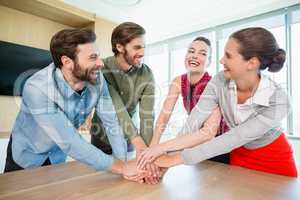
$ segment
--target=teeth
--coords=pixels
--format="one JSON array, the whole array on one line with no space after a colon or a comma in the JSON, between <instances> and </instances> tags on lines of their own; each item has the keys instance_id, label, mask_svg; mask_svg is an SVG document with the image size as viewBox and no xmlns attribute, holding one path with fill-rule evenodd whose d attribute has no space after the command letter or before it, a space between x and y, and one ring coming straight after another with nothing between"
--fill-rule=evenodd
<instances>
[{"instance_id":1,"label":"teeth","mask_svg":"<svg viewBox=\"0 0 300 200\"><path fill-rule=\"evenodd\" d=\"M195 61L189 61L190 66L191 65L195 65L197 66L201 63Z\"/></svg>"}]
</instances>

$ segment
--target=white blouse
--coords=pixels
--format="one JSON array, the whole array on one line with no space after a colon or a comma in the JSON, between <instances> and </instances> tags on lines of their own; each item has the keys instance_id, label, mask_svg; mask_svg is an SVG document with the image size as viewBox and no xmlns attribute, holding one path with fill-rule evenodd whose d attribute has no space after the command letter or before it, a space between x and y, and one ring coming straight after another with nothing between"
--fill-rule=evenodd
<instances>
[{"instance_id":1,"label":"white blouse","mask_svg":"<svg viewBox=\"0 0 300 200\"><path fill-rule=\"evenodd\" d=\"M232 98L236 100L235 105L234 116L236 124L240 124L249 118L250 115L253 114L258 106L269 106L269 102L270 96L274 93L275 89L276 88L274 83L270 78L265 75L262 74L261 77L258 87L253 96L247 99L245 103L241 104L237 103L237 89L235 82L231 79L230 83L233 86L234 90L231 94L235 96Z\"/></svg>"}]
</instances>

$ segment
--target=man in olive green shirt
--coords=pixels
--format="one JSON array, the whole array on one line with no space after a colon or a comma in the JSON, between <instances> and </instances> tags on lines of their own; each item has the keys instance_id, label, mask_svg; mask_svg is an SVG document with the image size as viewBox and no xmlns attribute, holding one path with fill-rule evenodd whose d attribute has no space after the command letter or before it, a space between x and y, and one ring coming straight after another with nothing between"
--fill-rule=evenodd
<instances>
[{"instance_id":1,"label":"man in olive green shirt","mask_svg":"<svg viewBox=\"0 0 300 200\"><path fill-rule=\"evenodd\" d=\"M108 84L110 94L112 98L119 121L126 138L128 138L135 148L137 155L148 146L152 138L154 118L154 108L155 88L153 75L151 69L146 65L142 63L142 59L144 56L145 40L144 39L145 31L140 25L129 22L118 25L113 31L111 41L114 55L103 60L104 66L102 69L103 74ZM91 143L106 153L111 153L111 148L108 141L101 120L96 114L92 120L93 122L91 131L92 135L91 139ZM135 124L133 118L137 113L137 109L139 110L140 128L138 129Z\"/></svg>"}]
</instances>

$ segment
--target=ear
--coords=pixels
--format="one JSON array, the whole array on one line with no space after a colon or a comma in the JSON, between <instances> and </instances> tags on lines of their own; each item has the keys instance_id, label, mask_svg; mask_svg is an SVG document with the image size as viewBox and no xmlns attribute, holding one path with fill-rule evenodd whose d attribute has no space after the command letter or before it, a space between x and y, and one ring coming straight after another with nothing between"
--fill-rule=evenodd
<instances>
[{"instance_id":1,"label":"ear","mask_svg":"<svg viewBox=\"0 0 300 200\"><path fill-rule=\"evenodd\" d=\"M258 58L257 57L253 57L249 59L248 62L248 70L255 70L259 69L260 65L260 62Z\"/></svg>"},{"instance_id":2,"label":"ear","mask_svg":"<svg viewBox=\"0 0 300 200\"><path fill-rule=\"evenodd\" d=\"M63 67L69 68L73 68L74 63L72 59L71 59L67 56L63 55L61 58L61 61L63 65Z\"/></svg>"},{"instance_id":3,"label":"ear","mask_svg":"<svg viewBox=\"0 0 300 200\"><path fill-rule=\"evenodd\" d=\"M119 53L124 53L124 46L118 43L117 45L116 43L116 47Z\"/></svg>"}]
</instances>

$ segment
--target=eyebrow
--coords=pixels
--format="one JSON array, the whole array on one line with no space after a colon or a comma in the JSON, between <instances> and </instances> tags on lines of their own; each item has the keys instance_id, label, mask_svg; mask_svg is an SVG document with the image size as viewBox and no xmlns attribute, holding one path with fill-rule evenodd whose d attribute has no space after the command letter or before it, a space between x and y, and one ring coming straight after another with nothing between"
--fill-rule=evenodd
<instances>
[{"instance_id":1,"label":"eyebrow","mask_svg":"<svg viewBox=\"0 0 300 200\"><path fill-rule=\"evenodd\" d=\"M137 48L145 48L145 45L135 45L132 47Z\"/></svg>"},{"instance_id":2,"label":"eyebrow","mask_svg":"<svg viewBox=\"0 0 300 200\"><path fill-rule=\"evenodd\" d=\"M90 55L89 54L89 58L94 58L99 56L99 53L94 53Z\"/></svg>"},{"instance_id":3,"label":"eyebrow","mask_svg":"<svg viewBox=\"0 0 300 200\"><path fill-rule=\"evenodd\" d=\"M199 51L201 52L205 52L206 54L207 50L203 49L200 49ZM191 47L187 48L190 50L191 48L191 50L195 50L195 48Z\"/></svg>"}]
</instances>

